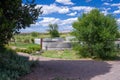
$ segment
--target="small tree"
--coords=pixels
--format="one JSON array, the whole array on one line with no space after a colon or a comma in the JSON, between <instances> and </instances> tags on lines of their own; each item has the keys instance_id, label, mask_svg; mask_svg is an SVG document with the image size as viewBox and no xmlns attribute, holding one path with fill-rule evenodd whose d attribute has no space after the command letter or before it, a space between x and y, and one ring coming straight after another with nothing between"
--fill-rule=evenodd
<instances>
[{"instance_id":1,"label":"small tree","mask_svg":"<svg viewBox=\"0 0 120 80\"><path fill-rule=\"evenodd\" d=\"M77 44L79 47L76 48L82 56L86 57L90 56L88 57L94 57L92 56L102 58L104 58L102 59L110 57L114 55L113 52L114 54L114 42L116 38L116 36L118 33L118 26L116 22L115 18L113 18L113 17L109 15L105 16L105 15L99 12L99 10L95 9L93 10L89 13L85 14L83 14L81 18L80 16L78 19L78 21L74 22L73 25L74 30L73 31L73 35L77 38L79 42L82 42L82 44Z\"/></svg>"},{"instance_id":2,"label":"small tree","mask_svg":"<svg viewBox=\"0 0 120 80\"><path fill-rule=\"evenodd\" d=\"M56 24L49 24L49 30L48 28L49 34L50 34L52 38L57 37L59 37L60 36L58 30L58 25Z\"/></svg>"}]
</instances>

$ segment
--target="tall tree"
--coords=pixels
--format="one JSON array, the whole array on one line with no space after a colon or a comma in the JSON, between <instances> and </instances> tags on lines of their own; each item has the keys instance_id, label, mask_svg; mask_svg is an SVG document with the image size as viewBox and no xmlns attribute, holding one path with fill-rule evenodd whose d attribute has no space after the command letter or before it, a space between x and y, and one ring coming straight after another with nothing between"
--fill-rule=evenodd
<instances>
[{"instance_id":1,"label":"tall tree","mask_svg":"<svg viewBox=\"0 0 120 80\"><path fill-rule=\"evenodd\" d=\"M91 13L83 14L81 18L80 16L77 21L73 23L73 29L74 27L73 35L77 38L79 42L82 42L82 44L76 44L80 47L77 47L77 50L81 51L79 53L83 56L89 57L88 56L94 57L105 58L115 55L113 54L114 48L114 42L116 38L118 31L118 26L116 21L115 18L109 15L105 16L105 15L99 12L99 10L95 9L91 11L89 12Z\"/></svg>"},{"instance_id":2,"label":"tall tree","mask_svg":"<svg viewBox=\"0 0 120 80\"><path fill-rule=\"evenodd\" d=\"M59 37L60 36L58 30L58 25L56 24L49 24L49 30L48 28L49 34L50 34L52 38L57 37Z\"/></svg>"},{"instance_id":3,"label":"tall tree","mask_svg":"<svg viewBox=\"0 0 120 80\"><path fill-rule=\"evenodd\" d=\"M2 46L7 43L8 43L9 39L10 40L14 33L20 32L18 31L22 28L25 28L31 26L29 25L34 23L35 23L35 22L37 19L40 13L41 14L42 14L41 7L39 8L35 8L36 5L34 4L34 0L31 2L27 2L30 0L26 0L26 4L25 2L23 5L22 0L1 0L0 3L0 46Z\"/></svg>"}]
</instances>

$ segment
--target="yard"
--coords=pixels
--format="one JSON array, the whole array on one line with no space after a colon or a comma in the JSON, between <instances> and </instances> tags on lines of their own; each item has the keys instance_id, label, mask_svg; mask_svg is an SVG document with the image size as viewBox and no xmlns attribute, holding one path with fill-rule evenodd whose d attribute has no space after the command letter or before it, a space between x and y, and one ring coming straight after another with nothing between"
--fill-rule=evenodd
<instances>
[{"instance_id":1,"label":"yard","mask_svg":"<svg viewBox=\"0 0 120 80\"><path fill-rule=\"evenodd\" d=\"M22 80L120 80L120 73L119 75L120 67L120 61L96 61L89 59L70 60L61 59L57 58L52 58L37 56L28 56L32 59L37 59L39 64L34 68L33 67L33 71L29 74L19 79Z\"/></svg>"}]
</instances>

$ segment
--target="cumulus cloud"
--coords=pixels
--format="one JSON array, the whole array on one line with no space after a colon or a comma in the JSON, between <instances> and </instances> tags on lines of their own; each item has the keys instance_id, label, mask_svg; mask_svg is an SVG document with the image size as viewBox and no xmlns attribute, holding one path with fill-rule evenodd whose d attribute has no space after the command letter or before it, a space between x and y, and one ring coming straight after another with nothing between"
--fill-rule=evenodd
<instances>
[{"instance_id":1,"label":"cumulus cloud","mask_svg":"<svg viewBox=\"0 0 120 80\"><path fill-rule=\"evenodd\" d=\"M116 14L120 14L120 10L117 10L112 13Z\"/></svg>"},{"instance_id":2,"label":"cumulus cloud","mask_svg":"<svg viewBox=\"0 0 120 80\"><path fill-rule=\"evenodd\" d=\"M50 14L56 12L61 13L59 14L64 14L69 12L69 8L66 6L58 6L55 4L52 4L48 5L37 5L36 8L42 6L43 15L44 14Z\"/></svg>"},{"instance_id":3,"label":"cumulus cloud","mask_svg":"<svg viewBox=\"0 0 120 80\"><path fill-rule=\"evenodd\" d=\"M58 12L62 14L68 13L69 12L69 8L67 7L61 7L61 8Z\"/></svg>"},{"instance_id":4,"label":"cumulus cloud","mask_svg":"<svg viewBox=\"0 0 120 80\"><path fill-rule=\"evenodd\" d=\"M56 2L66 5L73 5L74 3L70 0L56 0Z\"/></svg>"},{"instance_id":5,"label":"cumulus cloud","mask_svg":"<svg viewBox=\"0 0 120 80\"><path fill-rule=\"evenodd\" d=\"M60 19L59 18L49 17L43 17L43 20L42 20L38 22L39 24L40 25L45 27L49 25L50 24L59 23Z\"/></svg>"},{"instance_id":6,"label":"cumulus cloud","mask_svg":"<svg viewBox=\"0 0 120 80\"><path fill-rule=\"evenodd\" d=\"M102 4L108 6L111 4L106 2L104 3Z\"/></svg>"},{"instance_id":7,"label":"cumulus cloud","mask_svg":"<svg viewBox=\"0 0 120 80\"><path fill-rule=\"evenodd\" d=\"M113 3L115 4L111 4L111 6L120 6L120 3Z\"/></svg>"},{"instance_id":8,"label":"cumulus cloud","mask_svg":"<svg viewBox=\"0 0 120 80\"><path fill-rule=\"evenodd\" d=\"M86 6L76 6L72 7L64 6L58 6L55 4L52 4L48 5L37 5L36 8L38 7L42 7L40 6L44 7L42 8L43 14L49 14L57 12L57 13L64 14L68 13L70 10L75 10L80 11L81 10L85 12L86 13L92 10L93 8L94 10L94 7ZM68 15L72 16L76 14L76 12L75 12Z\"/></svg>"},{"instance_id":9,"label":"cumulus cloud","mask_svg":"<svg viewBox=\"0 0 120 80\"><path fill-rule=\"evenodd\" d=\"M74 16L78 13L77 12L73 12L73 13L66 14L69 16Z\"/></svg>"},{"instance_id":10,"label":"cumulus cloud","mask_svg":"<svg viewBox=\"0 0 120 80\"><path fill-rule=\"evenodd\" d=\"M103 1L108 2L112 2L114 0L100 0Z\"/></svg>"},{"instance_id":11,"label":"cumulus cloud","mask_svg":"<svg viewBox=\"0 0 120 80\"><path fill-rule=\"evenodd\" d=\"M120 3L115 3L111 4L107 2L104 2L103 5L115 7L119 7L120 5Z\"/></svg>"},{"instance_id":12,"label":"cumulus cloud","mask_svg":"<svg viewBox=\"0 0 120 80\"><path fill-rule=\"evenodd\" d=\"M23 33L27 33L34 32L47 32L45 31L49 28L38 25L33 25L32 23L31 27L28 27L24 29L19 30Z\"/></svg>"},{"instance_id":13,"label":"cumulus cloud","mask_svg":"<svg viewBox=\"0 0 120 80\"><path fill-rule=\"evenodd\" d=\"M84 6L77 6L70 8L73 10L78 10L78 11L82 10L86 13L92 11L90 10L94 9L94 7Z\"/></svg>"},{"instance_id":14,"label":"cumulus cloud","mask_svg":"<svg viewBox=\"0 0 120 80\"><path fill-rule=\"evenodd\" d=\"M68 31L72 30L72 23L78 19L76 18L69 18L64 20L58 19L60 18L48 17L42 17L43 19L37 22L35 23L37 24L31 24L31 27L30 28L22 29L22 32L30 32L34 31L41 32L46 32L48 28L48 25L51 24L56 24L54 23L58 24L60 32L61 31Z\"/></svg>"},{"instance_id":15,"label":"cumulus cloud","mask_svg":"<svg viewBox=\"0 0 120 80\"><path fill-rule=\"evenodd\" d=\"M58 19L60 18L48 17L43 17L43 20L42 20L35 24L36 26L38 24L42 26L46 27L50 24L54 24L55 23L61 26L70 25L75 21L78 19L76 18L69 18L64 20Z\"/></svg>"},{"instance_id":16,"label":"cumulus cloud","mask_svg":"<svg viewBox=\"0 0 120 80\"><path fill-rule=\"evenodd\" d=\"M77 18L69 18L65 20L61 20L61 22L62 23L58 24L63 26L64 25L71 25L73 22L77 20Z\"/></svg>"},{"instance_id":17,"label":"cumulus cloud","mask_svg":"<svg viewBox=\"0 0 120 80\"><path fill-rule=\"evenodd\" d=\"M120 14L120 7L118 7L119 9L114 11L113 13L116 14Z\"/></svg>"},{"instance_id":18,"label":"cumulus cloud","mask_svg":"<svg viewBox=\"0 0 120 80\"><path fill-rule=\"evenodd\" d=\"M112 9L110 8L103 8L102 14L103 13L105 15L109 14L108 11Z\"/></svg>"}]
</instances>

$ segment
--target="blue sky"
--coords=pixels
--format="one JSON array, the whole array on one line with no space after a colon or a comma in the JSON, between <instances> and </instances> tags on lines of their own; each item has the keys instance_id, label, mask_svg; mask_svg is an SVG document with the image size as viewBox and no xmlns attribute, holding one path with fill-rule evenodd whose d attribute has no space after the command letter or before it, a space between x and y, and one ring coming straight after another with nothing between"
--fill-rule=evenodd
<instances>
[{"instance_id":1,"label":"blue sky","mask_svg":"<svg viewBox=\"0 0 120 80\"><path fill-rule=\"evenodd\" d=\"M29 28L23 29L20 31L24 33L25 32L46 32L48 28L49 23L50 24L54 24L54 23L58 24L59 28L59 31L62 32L68 32L72 30L72 23L78 19L76 18L80 16L84 13L87 13L91 11L92 9L97 8L99 9L101 13L104 13L104 15L110 14L114 15L116 19L118 24L120 25L120 0L35 0L36 5L37 3L36 8L37 8L41 6L44 8L42 8L43 14L39 16L37 22L35 24L31 24L31 26ZM24 4L26 0L23 0L23 2Z\"/></svg>"}]
</instances>

